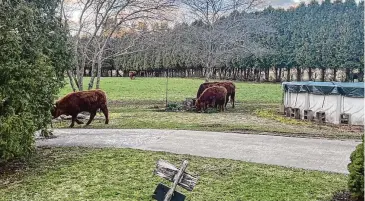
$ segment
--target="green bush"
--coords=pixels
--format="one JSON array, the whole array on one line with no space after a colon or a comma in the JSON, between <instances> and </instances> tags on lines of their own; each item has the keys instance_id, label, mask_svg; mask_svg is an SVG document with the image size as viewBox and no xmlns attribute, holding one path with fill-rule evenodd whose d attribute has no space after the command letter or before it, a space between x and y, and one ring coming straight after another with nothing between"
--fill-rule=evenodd
<instances>
[{"instance_id":1,"label":"green bush","mask_svg":"<svg viewBox=\"0 0 365 201\"><path fill-rule=\"evenodd\" d=\"M362 137L362 143L358 145L351 155L350 158L351 162L348 166L349 174L348 186L350 191L353 198L357 200L364 200L364 137Z\"/></svg>"},{"instance_id":2,"label":"green bush","mask_svg":"<svg viewBox=\"0 0 365 201\"><path fill-rule=\"evenodd\" d=\"M59 90L63 85L64 73L68 66L72 58L68 44L68 32L56 15L55 13L59 0L34 0L30 1L22 0L5 0L0 3L0 42L1 46L0 57L0 163L16 157L26 156L31 153L33 148L35 131L46 128L51 121L50 110L52 106L54 95L58 94Z\"/></svg>"}]
</instances>

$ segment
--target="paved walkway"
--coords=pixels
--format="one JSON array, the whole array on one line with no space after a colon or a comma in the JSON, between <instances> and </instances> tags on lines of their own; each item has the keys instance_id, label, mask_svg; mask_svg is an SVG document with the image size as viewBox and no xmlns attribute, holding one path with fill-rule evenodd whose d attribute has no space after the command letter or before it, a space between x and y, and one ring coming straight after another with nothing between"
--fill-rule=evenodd
<instances>
[{"instance_id":1,"label":"paved walkway","mask_svg":"<svg viewBox=\"0 0 365 201\"><path fill-rule=\"evenodd\" d=\"M349 140L344 141L338 140L315 139L246 134L226 133L197 131L175 130L138 129L54 129L55 138L49 139L43 139L37 138L36 142L37 146L76 146L99 147L125 147L145 150L160 151L182 154L187 154L208 157L233 159L252 162L277 165L315 170L343 173L348 173L347 169L347 165L350 161L350 154L361 141Z\"/></svg>"}]
</instances>

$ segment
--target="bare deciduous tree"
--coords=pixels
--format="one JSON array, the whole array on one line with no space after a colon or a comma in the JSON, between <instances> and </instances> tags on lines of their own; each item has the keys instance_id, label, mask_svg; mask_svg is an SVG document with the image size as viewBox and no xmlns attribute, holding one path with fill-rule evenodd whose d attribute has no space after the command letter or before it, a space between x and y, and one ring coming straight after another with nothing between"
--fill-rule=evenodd
<instances>
[{"instance_id":1,"label":"bare deciduous tree","mask_svg":"<svg viewBox=\"0 0 365 201\"><path fill-rule=\"evenodd\" d=\"M257 31L260 32L265 31L265 23L260 19L251 18L253 16L245 13L259 4L259 0L182 0L183 5L192 13L195 20L195 25L190 27L188 40L194 40L190 44L189 42L191 51L195 51L195 55L201 60L206 69L206 80L208 81L212 74L212 68L229 60L228 56L239 54L243 55L244 53L251 52L255 52L259 50L250 39L250 36ZM249 18L246 16L252 16Z\"/></svg>"},{"instance_id":2,"label":"bare deciduous tree","mask_svg":"<svg viewBox=\"0 0 365 201\"><path fill-rule=\"evenodd\" d=\"M92 64L91 77L88 89L93 88L95 75L97 78L96 88L99 88L100 84L101 67L104 59L103 57L109 40L114 37L124 37L124 30L129 30L131 29L130 25L139 21L140 20L154 20L165 19L165 13L171 12L175 5L173 0L151 0L147 1L141 0L85 0L67 1L63 1L62 13L64 13L65 23L70 22L70 16L67 16L65 10L75 8L80 12L77 20L74 24L75 30L74 42L75 46L75 52L77 56L74 63L76 71L76 76L72 72L68 72L68 76L70 77L71 86L75 86L72 81L75 80L78 90L83 90L83 78L84 70L87 60L91 60ZM119 49L123 50L118 54L128 51L128 47ZM87 57L92 54L91 58ZM132 40L130 44L134 44Z\"/></svg>"}]
</instances>

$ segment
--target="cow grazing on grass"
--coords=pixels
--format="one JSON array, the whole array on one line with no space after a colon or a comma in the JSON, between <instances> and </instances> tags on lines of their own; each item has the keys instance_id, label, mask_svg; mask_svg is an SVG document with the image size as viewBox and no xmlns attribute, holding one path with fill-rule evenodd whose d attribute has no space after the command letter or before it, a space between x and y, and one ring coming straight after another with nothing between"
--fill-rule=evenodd
<instances>
[{"instance_id":1,"label":"cow grazing on grass","mask_svg":"<svg viewBox=\"0 0 365 201\"><path fill-rule=\"evenodd\" d=\"M94 118L96 114L96 112L100 109L103 113L105 117L105 124L108 124L109 121L108 116L108 110L107 105L106 94L101 90L91 90L87 91L83 91L75 92L69 94L65 96L61 99L56 102L54 107L52 111L52 117L56 118L63 114L72 116L72 122L70 127L73 128L75 120L79 125L84 123L77 119L77 115L81 112L85 111L90 113L90 117L88 123L87 121L86 126L89 125Z\"/></svg>"},{"instance_id":2,"label":"cow grazing on grass","mask_svg":"<svg viewBox=\"0 0 365 201\"><path fill-rule=\"evenodd\" d=\"M134 77L138 74L137 73L136 71L130 71L129 74L129 76L131 80L134 79L136 78Z\"/></svg>"},{"instance_id":3,"label":"cow grazing on grass","mask_svg":"<svg viewBox=\"0 0 365 201\"><path fill-rule=\"evenodd\" d=\"M235 106L234 104L235 100L235 90L236 88L234 83L229 81L225 81L227 82L208 82L201 84L198 90L197 94L197 98L199 98L203 91L209 87L216 86L222 86L226 88L227 90L227 94L225 106L226 107L230 96L231 105L232 103L232 108L236 107Z\"/></svg>"},{"instance_id":4,"label":"cow grazing on grass","mask_svg":"<svg viewBox=\"0 0 365 201\"><path fill-rule=\"evenodd\" d=\"M224 111L225 105L226 104L227 90L225 87L219 86L213 86L204 90L196 101L195 104L197 113L198 112L202 110L202 108L204 112L209 106L217 108L220 111Z\"/></svg>"}]
</instances>

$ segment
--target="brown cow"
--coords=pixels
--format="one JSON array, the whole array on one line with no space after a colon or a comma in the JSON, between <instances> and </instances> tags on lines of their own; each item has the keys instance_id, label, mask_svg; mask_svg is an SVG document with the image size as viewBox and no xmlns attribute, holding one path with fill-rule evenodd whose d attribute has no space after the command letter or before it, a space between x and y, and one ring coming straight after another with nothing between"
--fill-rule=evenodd
<instances>
[{"instance_id":1,"label":"brown cow","mask_svg":"<svg viewBox=\"0 0 365 201\"><path fill-rule=\"evenodd\" d=\"M63 114L72 116L72 122L70 126L72 129L75 121L79 124L83 124L77 117L78 113L85 111L90 113L90 117L88 123L87 121L86 126L89 125L94 118L98 109L102 111L105 117L105 124L108 124L109 121L108 116L108 112L106 96L105 92L101 90L90 90L88 91L84 91L74 92L69 94L65 96L61 99L57 101L52 111L52 117L56 118Z\"/></svg>"},{"instance_id":2,"label":"brown cow","mask_svg":"<svg viewBox=\"0 0 365 201\"><path fill-rule=\"evenodd\" d=\"M131 80L134 79L136 78L134 77L138 74L137 73L136 71L130 71L129 74L129 76Z\"/></svg>"},{"instance_id":3,"label":"brown cow","mask_svg":"<svg viewBox=\"0 0 365 201\"><path fill-rule=\"evenodd\" d=\"M225 81L227 82L208 82L201 84L198 90L197 94L197 98L200 97L200 96L205 89L212 86L222 86L226 88L227 90L227 94L225 106L226 107L230 96L231 105L232 103L232 108L236 107L235 106L234 104L235 100L235 88L236 88L234 83L229 81Z\"/></svg>"},{"instance_id":4,"label":"brown cow","mask_svg":"<svg viewBox=\"0 0 365 201\"><path fill-rule=\"evenodd\" d=\"M204 90L200 96L196 101L195 106L196 104L196 110L197 112L201 111L202 108L204 112L206 110L208 106L215 107L221 111L224 111L225 103L226 103L227 91L225 87L219 86L213 86Z\"/></svg>"}]
</instances>

